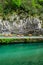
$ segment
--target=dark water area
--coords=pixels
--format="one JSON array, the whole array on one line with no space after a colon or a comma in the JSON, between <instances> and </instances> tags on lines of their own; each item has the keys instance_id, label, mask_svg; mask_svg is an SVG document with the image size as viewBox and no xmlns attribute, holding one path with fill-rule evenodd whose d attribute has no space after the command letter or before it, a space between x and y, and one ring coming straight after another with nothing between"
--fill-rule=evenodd
<instances>
[{"instance_id":1,"label":"dark water area","mask_svg":"<svg viewBox=\"0 0 43 65\"><path fill-rule=\"evenodd\" d=\"M0 65L43 65L43 43L33 43L27 44L21 43L19 44L14 44L4 45L0 45Z\"/></svg>"}]
</instances>

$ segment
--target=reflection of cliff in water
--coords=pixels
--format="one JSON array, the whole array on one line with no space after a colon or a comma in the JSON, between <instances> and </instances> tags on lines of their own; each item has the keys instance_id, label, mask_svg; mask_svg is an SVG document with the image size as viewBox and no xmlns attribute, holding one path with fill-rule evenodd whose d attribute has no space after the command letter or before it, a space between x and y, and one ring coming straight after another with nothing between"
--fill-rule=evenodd
<instances>
[{"instance_id":1,"label":"reflection of cliff in water","mask_svg":"<svg viewBox=\"0 0 43 65\"><path fill-rule=\"evenodd\" d=\"M39 18L35 18L35 17L28 17L28 18L23 18L23 19L20 19L19 17L17 17L17 15L15 17L13 16L10 18L10 21L9 20L2 20L0 19L0 33L2 33L4 31L6 32L6 31L11 33L16 33L16 34L28 34L29 33L37 34L37 33L42 34L43 33L43 29L42 29L42 21ZM16 18L16 19L15 19Z\"/></svg>"}]
</instances>

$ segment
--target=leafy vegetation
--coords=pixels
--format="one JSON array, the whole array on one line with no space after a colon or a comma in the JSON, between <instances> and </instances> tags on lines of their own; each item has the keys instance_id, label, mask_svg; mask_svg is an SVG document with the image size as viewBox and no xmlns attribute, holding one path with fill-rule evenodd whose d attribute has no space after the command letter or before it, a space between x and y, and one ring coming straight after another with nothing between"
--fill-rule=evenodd
<instances>
[{"instance_id":1,"label":"leafy vegetation","mask_svg":"<svg viewBox=\"0 0 43 65\"><path fill-rule=\"evenodd\" d=\"M8 13L12 11L13 10L17 10L15 11L20 10L22 10L30 14L39 14L43 13L43 0L3 0L3 3L1 3L5 6L3 6L3 11L4 13ZM0 6L0 10L2 10L2 6ZM1 5L2 4L0 4L0 5Z\"/></svg>"},{"instance_id":2,"label":"leafy vegetation","mask_svg":"<svg viewBox=\"0 0 43 65\"><path fill-rule=\"evenodd\" d=\"M2 43L6 44L10 43L9 44L16 42L16 43L19 42L24 42L29 43L27 42L31 43L30 42L34 43L35 42L40 42L38 43L43 42L43 39L28 39L30 38L24 39L12 39L14 38L10 39L9 38L7 39L3 39L5 38L1 39L0 40L0 44L4 44Z\"/></svg>"}]
</instances>

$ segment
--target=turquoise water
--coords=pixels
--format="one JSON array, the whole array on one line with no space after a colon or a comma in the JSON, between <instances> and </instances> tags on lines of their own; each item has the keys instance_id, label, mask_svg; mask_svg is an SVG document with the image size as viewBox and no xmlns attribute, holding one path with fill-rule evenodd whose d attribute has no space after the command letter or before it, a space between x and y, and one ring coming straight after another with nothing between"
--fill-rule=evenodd
<instances>
[{"instance_id":1,"label":"turquoise water","mask_svg":"<svg viewBox=\"0 0 43 65\"><path fill-rule=\"evenodd\" d=\"M0 45L0 65L43 65L43 44L39 44L35 43L37 44L19 44L5 45Z\"/></svg>"}]
</instances>

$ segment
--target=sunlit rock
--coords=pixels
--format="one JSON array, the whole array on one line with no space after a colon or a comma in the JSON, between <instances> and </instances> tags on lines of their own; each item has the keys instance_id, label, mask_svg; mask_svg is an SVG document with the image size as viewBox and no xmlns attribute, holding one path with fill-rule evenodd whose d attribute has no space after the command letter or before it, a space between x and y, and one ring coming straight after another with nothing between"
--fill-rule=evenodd
<instances>
[{"instance_id":1,"label":"sunlit rock","mask_svg":"<svg viewBox=\"0 0 43 65\"><path fill-rule=\"evenodd\" d=\"M3 26L2 19L0 19L0 34L2 31Z\"/></svg>"},{"instance_id":2,"label":"sunlit rock","mask_svg":"<svg viewBox=\"0 0 43 65\"><path fill-rule=\"evenodd\" d=\"M5 20L3 22L3 29L8 29L10 32L11 27L9 21Z\"/></svg>"},{"instance_id":3,"label":"sunlit rock","mask_svg":"<svg viewBox=\"0 0 43 65\"><path fill-rule=\"evenodd\" d=\"M35 29L41 29L41 22L39 18L35 18L34 16L33 22L35 26L34 25Z\"/></svg>"},{"instance_id":4,"label":"sunlit rock","mask_svg":"<svg viewBox=\"0 0 43 65\"><path fill-rule=\"evenodd\" d=\"M19 29L19 33L23 33L24 29L23 28L23 20L20 20Z\"/></svg>"},{"instance_id":5,"label":"sunlit rock","mask_svg":"<svg viewBox=\"0 0 43 65\"><path fill-rule=\"evenodd\" d=\"M11 32L10 34L7 35L11 37L12 37L12 36Z\"/></svg>"},{"instance_id":6,"label":"sunlit rock","mask_svg":"<svg viewBox=\"0 0 43 65\"><path fill-rule=\"evenodd\" d=\"M42 36L41 34L40 36Z\"/></svg>"},{"instance_id":7,"label":"sunlit rock","mask_svg":"<svg viewBox=\"0 0 43 65\"><path fill-rule=\"evenodd\" d=\"M0 25L3 25L2 20L1 18L0 21Z\"/></svg>"},{"instance_id":8,"label":"sunlit rock","mask_svg":"<svg viewBox=\"0 0 43 65\"><path fill-rule=\"evenodd\" d=\"M3 22L1 18L0 21L0 33L1 31L4 35L4 33L7 34L7 33L10 34L10 33L15 34L21 34L19 35L25 34L33 34L31 33L36 34L38 33L41 34L43 33L42 22L38 17L33 17L31 16L26 18L24 17L25 18L20 18L20 16L16 14L14 16L14 14L10 16L10 20L11 18L10 22L9 20L3 20ZM15 20L15 18L16 18L16 19ZM9 34L9 36L10 36L10 35ZM12 36L12 35L11 34L11 36ZM31 36L32 35L30 35L30 36Z\"/></svg>"},{"instance_id":9,"label":"sunlit rock","mask_svg":"<svg viewBox=\"0 0 43 65\"><path fill-rule=\"evenodd\" d=\"M16 19L17 19L17 21L20 19L18 15Z\"/></svg>"},{"instance_id":10,"label":"sunlit rock","mask_svg":"<svg viewBox=\"0 0 43 65\"><path fill-rule=\"evenodd\" d=\"M12 16L9 16L9 20L12 21L14 21L14 15L10 15Z\"/></svg>"},{"instance_id":11,"label":"sunlit rock","mask_svg":"<svg viewBox=\"0 0 43 65\"><path fill-rule=\"evenodd\" d=\"M5 29L2 30L2 35L7 36L10 34L12 33Z\"/></svg>"},{"instance_id":12,"label":"sunlit rock","mask_svg":"<svg viewBox=\"0 0 43 65\"><path fill-rule=\"evenodd\" d=\"M29 36L32 36L32 34L29 34Z\"/></svg>"}]
</instances>

